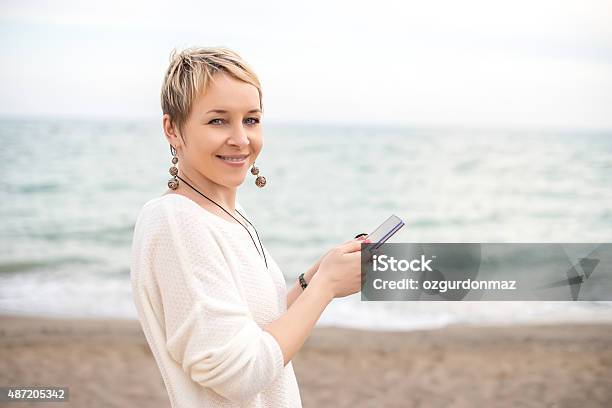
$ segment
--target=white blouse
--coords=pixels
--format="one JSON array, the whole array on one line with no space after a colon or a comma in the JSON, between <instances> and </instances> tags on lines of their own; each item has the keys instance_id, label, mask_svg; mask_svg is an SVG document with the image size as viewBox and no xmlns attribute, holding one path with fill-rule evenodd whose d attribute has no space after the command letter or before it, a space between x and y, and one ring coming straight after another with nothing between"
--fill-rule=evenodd
<instances>
[{"instance_id":1,"label":"white blouse","mask_svg":"<svg viewBox=\"0 0 612 408\"><path fill-rule=\"evenodd\" d=\"M285 366L282 352L275 338L261 327L280 317L286 310L287 287L282 272L264 245L269 271L245 229L210 212L182 194L169 194L149 200L143 205L136 222L132 246L131 279L133 297L144 333L160 370L173 408L218 407L301 407L301 398L291 361ZM239 220L247 225L258 247L259 243L252 227L238 216ZM235 207L248 218L240 204Z\"/></svg>"}]
</instances>

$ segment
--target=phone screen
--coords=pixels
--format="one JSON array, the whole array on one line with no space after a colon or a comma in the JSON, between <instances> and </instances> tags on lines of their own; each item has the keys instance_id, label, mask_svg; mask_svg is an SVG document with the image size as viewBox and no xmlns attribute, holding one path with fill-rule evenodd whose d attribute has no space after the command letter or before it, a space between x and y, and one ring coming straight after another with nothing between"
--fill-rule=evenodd
<instances>
[{"instance_id":1,"label":"phone screen","mask_svg":"<svg viewBox=\"0 0 612 408\"><path fill-rule=\"evenodd\" d=\"M400 229L404 226L404 221L395 215L391 215L388 219L383 222L380 226L367 236L367 239L371 241L371 243L375 244L373 248L377 248L390 238L394 234Z\"/></svg>"}]
</instances>

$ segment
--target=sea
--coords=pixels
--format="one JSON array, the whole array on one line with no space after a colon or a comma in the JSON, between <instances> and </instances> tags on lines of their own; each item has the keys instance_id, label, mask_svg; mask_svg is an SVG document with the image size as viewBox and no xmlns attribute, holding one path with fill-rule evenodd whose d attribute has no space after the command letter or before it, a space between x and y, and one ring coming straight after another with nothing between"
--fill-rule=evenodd
<instances>
[{"instance_id":1,"label":"sea","mask_svg":"<svg viewBox=\"0 0 612 408\"><path fill-rule=\"evenodd\" d=\"M284 273L288 286L326 251L362 232L370 232L393 213L407 223L389 242L594 243L612 242L612 132L538 129L272 123L263 123L264 147L256 163L267 180L265 188L257 188L250 172L238 191L238 198L258 231L261 239ZM166 191L172 157L158 120L4 118L0 120L0 195L0 313L57 317L102 318L137 318L130 287L130 257L134 225L142 204ZM612 322L612 301L475 301L469 302L365 301L357 294L333 300L316 325L381 330L412 330L441 327L452 324L493 325Z\"/></svg>"}]
</instances>

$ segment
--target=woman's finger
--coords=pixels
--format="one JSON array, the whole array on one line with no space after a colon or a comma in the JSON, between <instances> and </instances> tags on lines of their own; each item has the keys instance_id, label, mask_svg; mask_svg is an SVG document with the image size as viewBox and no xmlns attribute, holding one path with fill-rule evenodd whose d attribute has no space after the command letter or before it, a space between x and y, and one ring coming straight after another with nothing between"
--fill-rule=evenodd
<instances>
[{"instance_id":1,"label":"woman's finger","mask_svg":"<svg viewBox=\"0 0 612 408\"><path fill-rule=\"evenodd\" d=\"M341 246L342 248L342 252L345 253L349 253L359 251L361 248L362 243L364 243L364 241L355 239L350 241L349 241Z\"/></svg>"}]
</instances>

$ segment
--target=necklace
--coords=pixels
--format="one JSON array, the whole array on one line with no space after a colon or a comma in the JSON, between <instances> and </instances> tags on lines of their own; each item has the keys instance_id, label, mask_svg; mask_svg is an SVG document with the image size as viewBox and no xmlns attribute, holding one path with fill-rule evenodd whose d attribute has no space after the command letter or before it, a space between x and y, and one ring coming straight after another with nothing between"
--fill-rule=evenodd
<instances>
[{"instance_id":1,"label":"necklace","mask_svg":"<svg viewBox=\"0 0 612 408\"><path fill-rule=\"evenodd\" d=\"M178 178L195 191L216 205L238 222L248 233L256 249L261 257L263 253L263 258L267 269L268 267L267 262L264 250L259 237L256 229L250 221L242 214L236 209L236 211L241 217L245 219L247 223L251 225L251 226L255 232L261 248L261 253L255 242L253 237L247 227L240 222L231 214L220 205L202 193L192 186L182 178L177 175L176 177Z\"/></svg>"}]
</instances>

